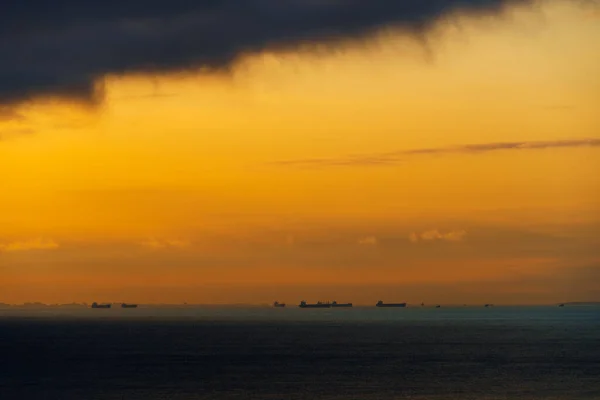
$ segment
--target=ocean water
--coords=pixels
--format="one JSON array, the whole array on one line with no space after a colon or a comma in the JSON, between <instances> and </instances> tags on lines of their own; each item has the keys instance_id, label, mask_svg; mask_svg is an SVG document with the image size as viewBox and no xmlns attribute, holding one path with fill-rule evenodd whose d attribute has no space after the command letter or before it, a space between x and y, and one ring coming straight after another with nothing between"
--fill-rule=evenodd
<instances>
[{"instance_id":1,"label":"ocean water","mask_svg":"<svg viewBox=\"0 0 600 400\"><path fill-rule=\"evenodd\" d=\"M197 307L93 310L89 309L0 309L0 399L359 399L468 400L600 399L600 307L483 307L380 309L373 308L332 309Z\"/></svg>"}]
</instances>

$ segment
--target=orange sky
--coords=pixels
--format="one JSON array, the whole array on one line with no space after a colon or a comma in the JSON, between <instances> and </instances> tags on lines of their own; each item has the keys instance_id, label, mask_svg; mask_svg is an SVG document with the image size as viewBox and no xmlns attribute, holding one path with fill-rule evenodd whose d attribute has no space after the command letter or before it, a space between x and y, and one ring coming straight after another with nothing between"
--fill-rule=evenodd
<instances>
[{"instance_id":1,"label":"orange sky","mask_svg":"<svg viewBox=\"0 0 600 400\"><path fill-rule=\"evenodd\" d=\"M252 303L325 299L371 303L382 297L391 301L533 303L600 299L600 147L600 60L598 10L564 1L547 1L534 10L517 7L498 19L459 16L439 23L427 36L426 45L400 32L387 31L360 43L349 42L332 52L301 51L250 55L226 75L106 76L105 99L93 108L60 100L28 103L17 108L21 118L0 119L0 303L95 301ZM467 145L492 146L491 151L469 150ZM526 143L516 148L499 149L512 142Z\"/></svg>"}]
</instances>

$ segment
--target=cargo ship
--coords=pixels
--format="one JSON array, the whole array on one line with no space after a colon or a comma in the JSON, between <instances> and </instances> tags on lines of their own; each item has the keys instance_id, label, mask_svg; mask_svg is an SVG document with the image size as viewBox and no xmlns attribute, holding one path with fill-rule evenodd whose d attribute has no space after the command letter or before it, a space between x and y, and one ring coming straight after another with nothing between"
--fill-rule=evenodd
<instances>
[{"instance_id":1,"label":"cargo ship","mask_svg":"<svg viewBox=\"0 0 600 400\"><path fill-rule=\"evenodd\" d=\"M331 304L332 309L333 308L340 307L352 307L352 303L337 303L337 301L333 301Z\"/></svg>"},{"instance_id":2,"label":"cargo ship","mask_svg":"<svg viewBox=\"0 0 600 400\"><path fill-rule=\"evenodd\" d=\"M139 306L136 304L130 304L122 303L121 306L121 308L136 308Z\"/></svg>"},{"instance_id":3,"label":"cargo ship","mask_svg":"<svg viewBox=\"0 0 600 400\"><path fill-rule=\"evenodd\" d=\"M332 307L331 303L327 302L318 302L313 304L309 304L305 301L301 301L299 305L300 308L330 308Z\"/></svg>"},{"instance_id":4,"label":"cargo ship","mask_svg":"<svg viewBox=\"0 0 600 400\"><path fill-rule=\"evenodd\" d=\"M95 303L92 303L91 308L100 308L107 309L111 308L112 305L110 304L98 304L97 302L93 302Z\"/></svg>"},{"instance_id":5,"label":"cargo ship","mask_svg":"<svg viewBox=\"0 0 600 400\"><path fill-rule=\"evenodd\" d=\"M376 307L391 307L402 308L406 307L406 303L385 303L381 300L376 303Z\"/></svg>"},{"instance_id":6,"label":"cargo ship","mask_svg":"<svg viewBox=\"0 0 600 400\"><path fill-rule=\"evenodd\" d=\"M280 303L277 301L276 300L273 304L273 307L278 308L282 308L286 306L286 304L284 303Z\"/></svg>"}]
</instances>

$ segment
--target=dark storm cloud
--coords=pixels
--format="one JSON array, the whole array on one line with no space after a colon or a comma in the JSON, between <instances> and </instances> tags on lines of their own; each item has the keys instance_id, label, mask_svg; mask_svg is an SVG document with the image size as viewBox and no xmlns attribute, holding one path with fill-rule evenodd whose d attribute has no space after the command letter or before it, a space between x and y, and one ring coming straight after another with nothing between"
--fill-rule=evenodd
<instances>
[{"instance_id":1,"label":"dark storm cloud","mask_svg":"<svg viewBox=\"0 0 600 400\"><path fill-rule=\"evenodd\" d=\"M396 164L410 157L426 155L469 154L475 154L500 151L535 150L535 149L568 148L582 147L586 146L593 147L600 147L600 139L574 139L572 140L534 141L508 142L501 142L477 144L471 144L452 147L424 148L366 155L359 155L327 159L321 158L278 161L271 164L284 166L315 167L352 166L385 165L391 165Z\"/></svg>"},{"instance_id":2,"label":"dark storm cloud","mask_svg":"<svg viewBox=\"0 0 600 400\"><path fill-rule=\"evenodd\" d=\"M418 30L425 29L440 16L460 8L470 12L498 12L509 3L526 3L530 0L169 0L113 0L97 1L75 0L11 0L0 3L0 103L21 102L40 95L60 95L90 101L101 99L101 91L95 84L97 78L110 74L176 71L201 68L218 69L226 68L241 54L255 52L268 48L290 48L304 43L329 42L341 38L361 36L383 26L398 26Z\"/></svg>"}]
</instances>

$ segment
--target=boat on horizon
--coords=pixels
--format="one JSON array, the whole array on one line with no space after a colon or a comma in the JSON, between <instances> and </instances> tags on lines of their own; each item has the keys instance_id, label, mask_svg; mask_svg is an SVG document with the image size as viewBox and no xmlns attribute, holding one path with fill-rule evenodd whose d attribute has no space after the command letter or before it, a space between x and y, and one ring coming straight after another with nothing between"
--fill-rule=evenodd
<instances>
[{"instance_id":1,"label":"boat on horizon","mask_svg":"<svg viewBox=\"0 0 600 400\"><path fill-rule=\"evenodd\" d=\"M139 306L136 304L130 304L122 303L121 306L121 308L136 308Z\"/></svg>"},{"instance_id":2,"label":"boat on horizon","mask_svg":"<svg viewBox=\"0 0 600 400\"><path fill-rule=\"evenodd\" d=\"M286 306L286 304L284 303L280 303L277 301L276 300L273 304L273 307L278 308L282 308Z\"/></svg>"},{"instance_id":3,"label":"boat on horizon","mask_svg":"<svg viewBox=\"0 0 600 400\"><path fill-rule=\"evenodd\" d=\"M303 301L300 302L299 307L300 308L331 308L332 306L332 304L328 302L322 302L320 301L316 303L310 304L303 300Z\"/></svg>"},{"instance_id":4,"label":"boat on horizon","mask_svg":"<svg viewBox=\"0 0 600 400\"><path fill-rule=\"evenodd\" d=\"M381 300L380 300L376 303L376 307L391 307L402 308L406 307L406 303L385 303Z\"/></svg>"},{"instance_id":5,"label":"boat on horizon","mask_svg":"<svg viewBox=\"0 0 600 400\"><path fill-rule=\"evenodd\" d=\"M354 305L351 303L337 303L337 301L333 301L331 304L332 309L333 308L340 307L351 307Z\"/></svg>"},{"instance_id":6,"label":"boat on horizon","mask_svg":"<svg viewBox=\"0 0 600 400\"><path fill-rule=\"evenodd\" d=\"M97 302L93 302L95 303L92 303L91 308L98 309L96 308L109 309L113 306L110 304L98 304Z\"/></svg>"}]
</instances>

